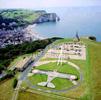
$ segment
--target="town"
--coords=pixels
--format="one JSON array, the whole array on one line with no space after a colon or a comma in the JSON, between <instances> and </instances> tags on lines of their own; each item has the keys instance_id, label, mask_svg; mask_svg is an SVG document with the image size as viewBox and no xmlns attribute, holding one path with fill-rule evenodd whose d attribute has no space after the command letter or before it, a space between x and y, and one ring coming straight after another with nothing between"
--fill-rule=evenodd
<instances>
[{"instance_id":1,"label":"town","mask_svg":"<svg viewBox=\"0 0 101 100\"><path fill-rule=\"evenodd\" d=\"M37 33L34 32L34 33L30 30L32 29L27 29L31 27L28 26L28 28L18 27L17 29L11 30L0 30L0 48L3 48L7 46L8 45L15 45L20 44L26 42L30 42L38 39Z\"/></svg>"}]
</instances>

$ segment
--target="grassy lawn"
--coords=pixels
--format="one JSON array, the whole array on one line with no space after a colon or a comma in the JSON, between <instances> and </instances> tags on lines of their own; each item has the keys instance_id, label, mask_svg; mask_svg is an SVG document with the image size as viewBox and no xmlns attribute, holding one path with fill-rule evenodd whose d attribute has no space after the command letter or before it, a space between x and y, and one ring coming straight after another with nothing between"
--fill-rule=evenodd
<instances>
[{"instance_id":1,"label":"grassy lawn","mask_svg":"<svg viewBox=\"0 0 101 100\"><path fill-rule=\"evenodd\" d=\"M36 13L35 11L31 10L14 10L16 11L12 10L14 11L10 11L4 12L3 11L2 16L6 18L14 18L23 19L23 21L26 21L30 23L37 19L41 14L42 13Z\"/></svg>"},{"instance_id":2,"label":"grassy lawn","mask_svg":"<svg viewBox=\"0 0 101 100\"><path fill-rule=\"evenodd\" d=\"M11 100L13 93L13 85L12 87L13 82L13 78L11 79L9 79L4 81L0 83L0 100Z\"/></svg>"},{"instance_id":3,"label":"grassy lawn","mask_svg":"<svg viewBox=\"0 0 101 100\"><path fill-rule=\"evenodd\" d=\"M80 97L78 98L81 100L100 100L101 98L101 77L100 79L101 73L101 61L100 63L101 57L101 41L100 43L93 41L85 39L81 40L84 41L86 43L87 47L87 58L86 62L84 61L71 60L71 61L80 66L81 70L83 73L84 79L82 84L77 88L72 91L69 92L68 95L65 93L62 95L68 96L74 98Z\"/></svg>"},{"instance_id":4,"label":"grassy lawn","mask_svg":"<svg viewBox=\"0 0 101 100\"><path fill-rule=\"evenodd\" d=\"M57 60L57 58L46 58L44 57L39 60L41 61L46 61L49 60L47 61L52 60Z\"/></svg>"},{"instance_id":5,"label":"grassy lawn","mask_svg":"<svg viewBox=\"0 0 101 100\"><path fill-rule=\"evenodd\" d=\"M54 94L57 95L68 98L72 98L78 100L100 100L101 98L101 64L101 41L100 43L85 39L82 39L82 40L87 46L87 59L85 61L81 60L68 60L74 63L80 67L80 71L82 72L83 76L83 80L81 84L77 87L69 91L61 93L57 93L53 93L51 96L47 96L46 93L43 95L39 94L41 93L36 91L38 90L34 90L34 93L31 93L27 91L26 92L22 91L20 91L19 95L18 100L52 100L69 100L69 99L53 98L53 96ZM0 100L11 100L13 90L12 85L13 78L0 84ZM57 78L56 78L52 81L57 87L55 88L60 89L64 88L62 87L63 85L65 89L66 88L69 87L73 86L72 85L68 80ZM32 84L36 84L43 81L46 81L47 77L46 75L40 75L36 74L36 75L29 77L29 80L31 80ZM74 69L73 70L71 66L64 64L62 65L65 67L59 67L62 68L58 70L58 71L66 73L73 73L77 75L79 75L78 71ZM44 70L53 70L57 67L55 63L51 63L43 65L37 67L37 69ZM66 42L66 38L65 40L56 41L59 43ZM45 89L47 88L45 87L39 87ZM51 94L49 93L48 93L49 95Z\"/></svg>"},{"instance_id":6,"label":"grassy lawn","mask_svg":"<svg viewBox=\"0 0 101 100\"><path fill-rule=\"evenodd\" d=\"M62 40L58 40L54 42L54 45L56 45L67 42L72 42L74 40L72 39L60 39Z\"/></svg>"},{"instance_id":7,"label":"grassy lawn","mask_svg":"<svg viewBox=\"0 0 101 100\"><path fill-rule=\"evenodd\" d=\"M38 85L36 84L43 81L47 81L47 76L46 75L42 75L36 74L30 77L29 78L30 82L33 84Z\"/></svg>"},{"instance_id":8,"label":"grassy lawn","mask_svg":"<svg viewBox=\"0 0 101 100\"><path fill-rule=\"evenodd\" d=\"M101 41L100 43L92 42L92 41L88 44L89 48L89 56L90 54L89 59L91 70L90 69L91 75L91 82L92 80L91 85L91 89L92 95L94 100L100 100L101 98L101 76L100 78L101 74Z\"/></svg>"},{"instance_id":9,"label":"grassy lawn","mask_svg":"<svg viewBox=\"0 0 101 100\"><path fill-rule=\"evenodd\" d=\"M93 82L91 78L92 76L93 71L92 73L92 67L90 63L92 62L88 60L90 60L89 57L91 56L89 52L89 49L91 50L90 52L92 52L93 45L97 44L96 43L92 41L89 40L87 41L83 39L82 41L87 45L87 59L85 61L81 60L69 60L79 66L81 71L83 75L83 80L79 87L73 89L68 92L69 91L60 94L56 93L57 94L62 96L76 99L85 100L92 100L92 96L95 95L91 92L93 92L92 89L92 84ZM37 69L46 70L52 70L57 67L52 63L50 63L47 65L48 64L42 65L37 67ZM69 67L72 67L68 65L68 68L65 64L64 67L60 67L61 69L59 71L63 70L61 71L65 72L63 71L67 72L67 71L71 73L73 72L74 73L76 72L77 76L78 75L76 71L75 70L74 68L74 72L73 69L69 69ZM59 79L55 79L53 80L58 82ZM63 40L59 42L62 43L62 41L66 42L66 40ZM64 82L62 79L62 82L66 84L64 79ZM100 95L98 93L98 97L95 98L99 98ZM99 55L100 51L99 50L99 53L97 52ZM88 45L92 45L91 47ZM68 84L69 86L69 83ZM58 84L57 85L58 87Z\"/></svg>"},{"instance_id":10,"label":"grassy lawn","mask_svg":"<svg viewBox=\"0 0 101 100\"><path fill-rule=\"evenodd\" d=\"M34 13L32 14L29 15L31 16L26 16L24 19L24 21L31 22L38 18L40 15L41 14Z\"/></svg>"},{"instance_id":11,"label":"grassy lawn","mask_svg":"<svg viewBox=\"0 0 101 100\"><path fill-rule=\"evenodd\" d=\"M19 95L18 100L62 100L64 99L58 98L51 96L46 95L46 93L43 94L45 95L43 95L39 93L35 93L36 91L34 93L26 92L22 91L24 92L20 92ZM70 99L65 99L68 100Z\"/></svg>"},{"instance_id":12,"label":"grassy lawn","mask_svg":"<svg viewBox=\"0 0 101 100\"><path fill-rule=\"evenodd\" d=\"M52 80L52 83L56 86L55 90L62 90L60 89L64 90L62 89L67 89L72 86L73 86L72 82L71 82L68 80L67 79L55 78L56 79ZM38 83L47 81L47 76L45 75L41 75L37 74L35 75L34 75L30 77L29 76L29 81L30 81L32 85L37 86L39 88L47 90L48 89L49 90L53 90L50 88L39 86L36 84Z\"/></svg>"},{"instance_id":13,"label":"grassy lawn","mask_svg":"<svg viewBox=\"0 0 101 100\"><path fill-rule=\"evenodd\" d=\"M42 65L37 67L37 69L42 70L50 70L51 71L55 69L59 69L57 71L62 73L66 73L70 74L77 75L79 79L79 73L75 68L71 66L66 63L61 64L63 65L57 66L57 63L53 62L55 63L50 63ZM72 82L68 81L70 80L59 78L54 78L56 79L52 80L53 84L56 86L55 90L59 90L68 89L69 87L73 86ZM37 85L37 83L45 81L47 81L47 76L45 75L36 74L28 78L33 85ZM40 88L46 89L50 89L50 88L38 86Z\"/></svg>"},{"instance_id":14,"label":"grassy lawn","mask_svg":"<svg viewBox=\"0 0 101 100\"><path fill-rule=\"evenodd\" d=\"M69 88L73 86L72 82L68 81L70 80L59 78L54 78L56 79L52 80L52 83L57 87L54 89L59 90L64 90Z\"/></svg>"},{"instance_id":15,"label":"grassy lawn","mask_svg":"<svg viewBox=\"0 0 101 100\"><path fill-rule=\"evenodd\" d=\"M42 65L41 65L37 67L36 68L40 70L50 70L51 71L57 69L58 72L70 74L77 75L79 78L79 73L75 68L71 66L66 63L64 63L61 65L57 66L57 63L53 62L55 63L50 63Z\"/></svg>"}]
</instances>

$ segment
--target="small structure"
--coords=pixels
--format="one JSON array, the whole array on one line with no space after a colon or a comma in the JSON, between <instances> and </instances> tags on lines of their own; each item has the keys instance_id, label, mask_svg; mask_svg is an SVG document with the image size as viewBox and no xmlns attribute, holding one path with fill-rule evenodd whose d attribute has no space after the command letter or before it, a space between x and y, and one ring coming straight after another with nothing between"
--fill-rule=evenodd
<instances>
[{"instance_id":1,"label":"small structure","mask_svg":"<svg viewBox=\"0 0 101 100\"><path fill-rule=\"evenodd\" d=\"M76 33L76 37L79 43L80 39L77 31Z\"/></svg>"},{"instance_id":2,"label":"small structure","mask_svg":"<svg viewBox=\"0 0 101 100\"><path fill-rule=\"evenodd\" d=\"M32 61L32 57L26 57L24 58L18 62L17 63L15 67L18 71L22 71L27 68L27 67Z\"/></svg>"}]
</instances>

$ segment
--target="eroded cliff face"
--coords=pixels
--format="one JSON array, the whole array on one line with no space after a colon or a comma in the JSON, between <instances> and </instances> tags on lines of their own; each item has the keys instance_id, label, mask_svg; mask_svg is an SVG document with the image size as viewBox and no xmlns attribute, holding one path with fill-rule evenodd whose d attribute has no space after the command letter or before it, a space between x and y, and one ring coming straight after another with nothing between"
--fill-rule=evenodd
<instances>
[{"instance_id":1,"label":"eroded cliff face","mask_svg":"<svg viewBox=\"0 0 101 100\"><path fill-rule=\"evenodd\" d=\"M34 22L37 23L50 22L55 22L60 20L60 19L57 15L56 13L46 13L42 15Z\"/></svg>"}]
</instances>

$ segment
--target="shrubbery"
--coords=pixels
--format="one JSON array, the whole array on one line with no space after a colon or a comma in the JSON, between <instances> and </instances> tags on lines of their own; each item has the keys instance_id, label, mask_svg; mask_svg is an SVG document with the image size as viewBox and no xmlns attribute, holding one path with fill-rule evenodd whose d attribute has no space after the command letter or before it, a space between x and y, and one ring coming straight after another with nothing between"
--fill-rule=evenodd
<instances>
[{"instance_id":1,"label":"shrubbery","mask_svg":"<svg viewBox=\"0 0 101 100\"><path fill-rule=\"evenodd\" d=\"M96 41L96 37L93 36L89 36L89 39L92 40Z\"/></svg>"},{"instance_id":2,"label":"shrubbery","mask_svg":"<svg viewBox=\"0 0 101 100\"><path fill-rule=\"evenodd\" d=\"M13 84L13 88L16 88L18 81L15 77Z\"/></svg>"}]
</instances>

